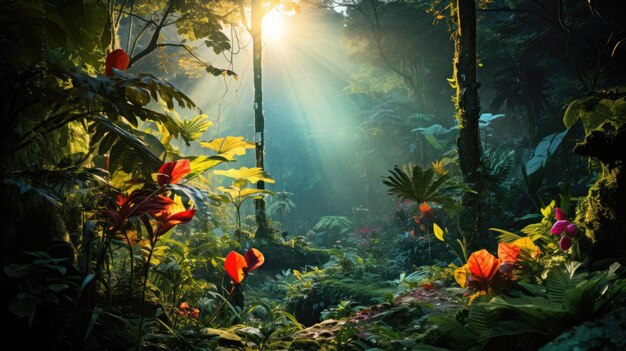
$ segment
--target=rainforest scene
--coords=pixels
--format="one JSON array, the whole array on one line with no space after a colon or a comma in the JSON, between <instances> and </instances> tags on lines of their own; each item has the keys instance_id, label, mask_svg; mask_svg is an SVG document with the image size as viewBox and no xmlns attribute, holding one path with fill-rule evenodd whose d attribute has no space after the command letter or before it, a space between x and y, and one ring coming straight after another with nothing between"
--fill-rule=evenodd
<instances>
[{"instance_id":1,"label":"rainforest scene","mask_svg":"<svg viewBox=\"0 0 626 351\"><path fill-rule=\"evenodd\" d=\"M626 174L622 173L626 151L626 8L618 0L5 0L0 1L0 140L1 316L6 350L172 350L267 351L626 350L626 204Z\"/></svg>"}]
</instances>

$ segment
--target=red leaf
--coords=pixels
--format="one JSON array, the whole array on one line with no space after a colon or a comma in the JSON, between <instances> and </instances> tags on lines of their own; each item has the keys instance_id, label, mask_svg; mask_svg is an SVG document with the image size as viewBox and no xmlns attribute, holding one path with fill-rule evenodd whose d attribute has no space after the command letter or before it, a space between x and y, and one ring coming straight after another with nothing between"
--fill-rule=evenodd
<instances>
[{"instance_id":1,"label":"red leaf","mask_svg":"<svg viewBox=\"0 0 626 351\"><path fill-rule=\"evenodd\" d=\"M156 236L162 235L166 233L176 225L186 223L190 221L194 216L196 212L196 209L192 209L175 213L170 215L168 212L164 212L156 217L158 224L159 222L157 233L156 231Z\"/></svg>"},{"instance_id":2,"label":"red leaf","mask_svg":"<svg viewBox=\"0 0 626 351\"><path fill-rule=\"evenodd\" d=\"M519 258L521 250L517 245L508 243L499 243L498 248L498 254L499 260L503 263L516 263Z\"/></svg>"},{"instance_id":3,"label":"red leaf","mask_svg":"<svg viewBox=\"0 0 626 351\"><path fill-rule=\"evenodd\" d=\"M468 266L473 279L482 281L487 282L491 280L498 270L499 264L499 260L494 256L484 249L471 253L471 255L468 260Z\"/></svg>"},{"instance_id":4,"label":"red leaf","mask_svg":"<svg viewBox=\"0 0 626 351\"><path fill-rule=\"evenodd\" d=\"M112 67L122 71L127 69L129 65L129 59L128 55L124 51L120 49L116 49L107 55L105 62L105 75L108 76L112 75Z\"/></svg>"},{"instance_id":5,"label":"red leaf","mask_svg":"<svg viewBox=\"0 0 626 351\"><path fill-rule=\"evenodd\" d=\"M166 163L162 165L158 171L157 180L160 186L167 184L175 184L190 172L190 164L189 160L185 159L175 161Z\"/></svg>"},{"instance_id":6,"label":"red leaf","mask_svg":"<svg viewBox=\"0 0 626 351\"><path fill-rule=\"evenodd\" d=\"M254 248L250 248L246 253L244 257L247 263L247 267L245 270L246 274L255 270L259 267L264 263L264 256L259 250Z\"/></svg>"},{"instance_id":7,"label":"red leaf","mask_svg":"<svg viewBox=\"0 0 626 351\"><path fill-rule=\"evenodd\" d=\"M247 267L247 263L244 257L240 254L232 250L227 256L224 263L224 268L226 272L231 278L234 283L238 284L242 281L244 277L244 273L243 269Z\"/></svg>"},{"instance_id":8,"label":"red leaf","mask_svg":"<svg viewBox=\"0 0 626 351\"><path fill-rule=\"evenodd\" d=\"M175 225L189 222L194 216L196 212L196 210L194 209L190 209L173 214L168 217L167 218L167 222L171 223Z\"/></svg>"}]
</instances>

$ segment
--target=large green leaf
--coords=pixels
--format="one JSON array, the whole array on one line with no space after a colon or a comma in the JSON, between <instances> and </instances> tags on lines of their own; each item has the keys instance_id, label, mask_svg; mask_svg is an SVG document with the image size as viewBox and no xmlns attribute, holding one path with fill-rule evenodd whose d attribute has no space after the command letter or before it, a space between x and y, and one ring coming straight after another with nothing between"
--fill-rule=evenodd
<instances>
[{"instance_id":1,"label":"large green leaf","mask_svg":"<svg viewBox=\"0 0 626 351\"><path fill-rule=\"evenodd\" d=\"M571 262L564 266L552 268L548 273L546 281L546 287L549 300L559 303L563 303L569 290L574 288L577 284L581 282L584 276L576 275L576 271L580 266L581 264L577 262Z\"/></svg>"},{"instance_id":2,"label":"large green leaf","mask_svg":"<svg viewBox=\"0 0 626 351\"><path fill-rule=\"evenodd\" d=\"M535 173L546 166L549 161L551 156L555 153L569 131L569 129L561 132L551 134L543 138L535 148L531 157L526 163L525 168L526 174L530 175Z\"/></svg>"}]
</instances>

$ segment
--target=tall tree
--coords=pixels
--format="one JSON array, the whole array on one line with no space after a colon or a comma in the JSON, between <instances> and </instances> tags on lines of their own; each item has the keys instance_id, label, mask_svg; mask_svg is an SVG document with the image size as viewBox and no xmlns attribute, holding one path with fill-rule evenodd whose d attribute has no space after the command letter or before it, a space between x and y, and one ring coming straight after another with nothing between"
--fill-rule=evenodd
<instances>
[{"instance_id":1,"label":"tall tree","mask_svg":"<svg viewBox=\"0 0 626 351\"><path fill-rule=\"evenodd\" d=\"M481 153L479 127L478 123L480 106L478 91L479 85L476 78L476 19L475 0L457 0L454 7L457 26L453 36L455 45L454 62L454 77L456 85L455 109L460 129L457 141L460 165L465 181L469 183L474 191L466 193L463 199L464 211L461 220L462 229L468 239L479 238L481 234L481 222L480 205L481 181L480 177L481 161Z\"/></svg>"},{"instance_id":2,"label":"tall tree","mask_svg":"<svg viewBox=\"0 0 626 351\"><path fill-rule=\"evenodd\" d=\"M251 0L251 31L253 50L253 72L254 90L255 136L256 166L264 170L264 125L263 102L262 79L262 48L263 44L262 35L262 26L263 18L266 13L263 4L263 0ZM255 216L257 225L256 238L263 239L269 238L271 234L271 229L266 214L266 206L264 198L259 198L255 200ZM257 181L257 189L265 190L265 182L261 181Z\"/></svg>"}]
</instances>

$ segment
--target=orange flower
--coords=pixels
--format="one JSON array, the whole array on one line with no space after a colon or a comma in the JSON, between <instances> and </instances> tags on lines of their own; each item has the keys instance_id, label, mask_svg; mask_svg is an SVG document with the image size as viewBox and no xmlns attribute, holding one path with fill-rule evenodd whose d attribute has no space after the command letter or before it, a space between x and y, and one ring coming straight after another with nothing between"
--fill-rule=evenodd
<instances>
[{"instance_id":1,"label":"orange flower","mask_svg":"<svg viewBox=\"0 0 626 351\"><path fill-rule=\"evenodd\" d=\"M182 310L186 310L190 307L189 306L188 302L183 302L179 305L179 309Z\"/></svg>"},{"instance_id":2,"label":"orange flower","mask_svg":"<svg viewBox=\"0 0 626 351\"><path fill-rule=\"evenodd\" d=\"M425 218L429 216L432 212L432 208L431 207L427 202L423 202L419 207L419 209L421 213L421 218Z\"/></svg>"},{"instance_id":3,"label":"orange flower","mask_svg":"<svg viewBox=\"0 0 626 351\"><path fill-rule=\"evenodd\" d=\"M125 70L129 67L130 60L126 52L120 49L114 50L106 56L105 65L105 75L110 77L113 73L112 68L120 70Z\"/></svg>"}]
</instances>

